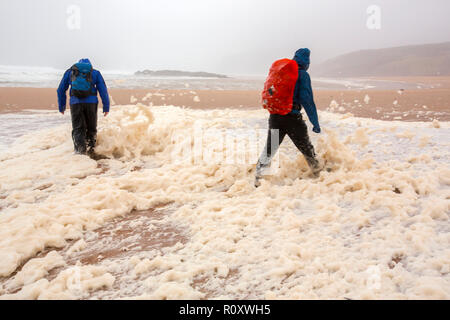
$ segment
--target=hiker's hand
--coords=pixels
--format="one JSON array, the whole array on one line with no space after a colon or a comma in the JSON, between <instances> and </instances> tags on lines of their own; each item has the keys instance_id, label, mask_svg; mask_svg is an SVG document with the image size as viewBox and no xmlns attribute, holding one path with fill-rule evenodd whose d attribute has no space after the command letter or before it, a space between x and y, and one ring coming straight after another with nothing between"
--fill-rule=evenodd
<instances>
[{"instance_id":1,"label":"hiker's hand","mask_svg":"<svg viewBox=\"0 0 450 320\"><path fill-rule=\"evenodd\" d=\"M312 131L313 129L313 132L318 133L322 132L321 131L320 127L318 125L317 127L313 127Z\"/></svg>"},{"instance_id":2,"label":"hiker's hand","mask_svg":"<svg viewBox=\"0 0 450 320\"><path fill-rule=\"evenodd\" d=\"M110 112L108 112L103 112L105 118L109 113Z\"/></svg>"}]
</instances>

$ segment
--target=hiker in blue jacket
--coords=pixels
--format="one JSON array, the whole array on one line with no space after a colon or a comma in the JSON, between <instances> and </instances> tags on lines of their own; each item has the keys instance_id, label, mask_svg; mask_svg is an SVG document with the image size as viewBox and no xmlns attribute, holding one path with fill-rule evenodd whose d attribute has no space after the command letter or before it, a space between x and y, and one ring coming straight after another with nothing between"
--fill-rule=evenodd
<instances>
[{"instance_id":1,"label":"hiker in blue jacket","mask_svg":"<svg viewBox=\"0 0 450 320\"><path fill-rule=\"evenodd\" d=\"M303 106L310 121L313 126L313 132L318 133L321 131L319 123L318 118L316 107L313 96L311 81L308 71L310 64L310 50L307 48L303 48L298 50L297 50L293 59L297 62L299 69L299 75L294 92L294 96L293 101L294 106L291 114L300 114L301 106Z\"/></svg>"},{"instance_id":2,"label":"hiker in blue jacket","mask_svg":"<svg viewBox=\"0 0 450 320\"><path fill-rule=\"evenodd\" d=\"M89 59L82 59L65 72L57 90L59 110L60 113L64 114L66 107L66 93L70 85L70 108L72 124L72 137L76 154L93 154L96 142L97 128L97 118L98 102L97 91L102 99L104 117L108 115L110 107L109 94L104 80L101 74L98 70L93 69Z\"/></svg>"},{"instance_id":3,"label":"hiker in blue jacket","mask_svg":"<svg viewBox=\"0 0 450 320\"><path fill-rule=\"evenodd\" d=\"M289 136L297 148L301 151L312 171L313 175L317 176L321 169L308 135L307 126L302 118L301 107L303 107L313 127L313 132L317 133L321 133L316 107L313 96L310 77L307 71L310 64L310 49L303 48L296 51L293 60L297 61L299 75L295 86L293 100L293 107L291 112L285 115L275 114L271 114L269 120L269 127L266 145L258 161L256 168L256 173L255 186L259 187L262 176L262 171L269 166L272 158L277 151L285 136ZM278 141L272 142L272 134L274 129L278 131Z\"/></svg>"}]
</instances>

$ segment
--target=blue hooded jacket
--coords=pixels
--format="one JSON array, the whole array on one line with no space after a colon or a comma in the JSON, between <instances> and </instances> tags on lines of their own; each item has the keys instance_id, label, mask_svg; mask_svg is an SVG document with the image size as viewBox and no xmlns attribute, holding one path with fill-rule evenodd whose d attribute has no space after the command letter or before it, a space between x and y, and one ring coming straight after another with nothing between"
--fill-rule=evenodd
<instances>
[{"instance_id":1,"label":"blue hooded jacket","mask_svg":"<svg viewBox=\"0 0 450 320\"><path fill-rule=\"evenodd\" d=\"M99 93L102 100L103 106L103 112L109 112L110 106L109 96L107 88L104 80L101 74L98 70L92 69L92 81L95 91L95 95L90 96L85 98L78 98L74 96L70 96L70 105L81 103L98 103L97 91ZM66 109L66 93L70 85L71 81L71 71L70 69L65 72L57 90L59 111L63 113ZM90 63L89 59L80 59L79 63Z\"/></svg>"},{"instance_id":2,"label":"blue hooded jacket","mask_svg":"<svg viewBox=\"0 0 450 320\"><path fill-rule=\"evenodd\" d=\"M320 132L320 127L316 107L313 96L310 77L307 71L310 63L310 50L306 48L301 49L297 50L293 59L297 62L299 69L299 75L294 91L294 96L293 101L294 105L302 106L305 110L309 119L313 126L313 131ZM297 114L301 111L295 109L290 112L293 114Z\"/></svg>"}]
</instances>

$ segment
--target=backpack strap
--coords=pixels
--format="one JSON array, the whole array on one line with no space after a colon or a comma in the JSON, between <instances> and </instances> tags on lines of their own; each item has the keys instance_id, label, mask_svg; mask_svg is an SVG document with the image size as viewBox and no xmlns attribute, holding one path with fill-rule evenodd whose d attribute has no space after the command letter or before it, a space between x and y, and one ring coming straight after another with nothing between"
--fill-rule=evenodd
<instances>
[{"instance_id":1,"label":"backpack strap","mask_svg":"<svg viewBox=\"0 0 450 320\"><path fill-rule=\"evenodd\" d=\"M70 75L71 82L73 82L79 74L79 70L77 66L76 65L75 63L69 70L71 71L71 77Z\"/></svg>"}]
</instances>

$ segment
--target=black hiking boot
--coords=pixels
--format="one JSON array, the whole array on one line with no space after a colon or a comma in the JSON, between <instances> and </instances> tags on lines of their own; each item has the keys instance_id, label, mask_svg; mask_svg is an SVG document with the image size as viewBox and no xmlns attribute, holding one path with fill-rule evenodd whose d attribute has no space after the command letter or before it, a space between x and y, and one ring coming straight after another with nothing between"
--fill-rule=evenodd
<instances>
[{"instance_id":1,"label":"black hiking boot","mask_svg":"<svg viewBox=\"0 0 450 320\"><path fill-rule=\"evenodd\" d=\"M82 148L75 148L74 150L74 154L77 155L85 155L87 154L86 149Z\"/></svg>"},{"instance_id":2,"label":"black hiking boot","mask_svg":"<svg viewBox=\"0 0 450 320\"><path fill-rule=\"evenodd\" d=\"M323 167L316 158L305 157L309 166L311 170L312 176L316 178L320 176L320 173L323 169Z\"/></svg>"},{"instance_id":3,"label":"black hiking boot","mask_svg":"<svg viewBox=\"0 0 450 320\"><path fill-rule=\"evenodd\" d=\"M255 176L255 180L254 184L255 188L258 188L261 184L260 180L261 180L262 177L260 176Z\"/></svg>"}]
</instances>

